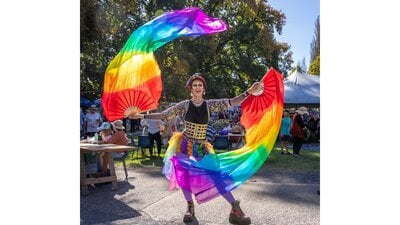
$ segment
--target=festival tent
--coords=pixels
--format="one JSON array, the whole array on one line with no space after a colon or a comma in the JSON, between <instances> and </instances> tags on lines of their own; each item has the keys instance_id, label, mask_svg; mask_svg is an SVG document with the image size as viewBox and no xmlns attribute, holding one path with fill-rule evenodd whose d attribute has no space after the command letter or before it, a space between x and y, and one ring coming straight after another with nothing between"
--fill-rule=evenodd
<instances>
[{"instance_id":1,"label":"festival tent","mask_svg":"<svg viewBox=\"0 0 400 225\"><path fill-rule=\"evenodd\" d=\"M291 75L284 79L284 102L286 107L290 107L292 106L296 107L305 106L316 108L317 106L319 109L320 99L320 77L315 75L310 75L297 70L291 74Z\"/></svg>"}]
</instances>

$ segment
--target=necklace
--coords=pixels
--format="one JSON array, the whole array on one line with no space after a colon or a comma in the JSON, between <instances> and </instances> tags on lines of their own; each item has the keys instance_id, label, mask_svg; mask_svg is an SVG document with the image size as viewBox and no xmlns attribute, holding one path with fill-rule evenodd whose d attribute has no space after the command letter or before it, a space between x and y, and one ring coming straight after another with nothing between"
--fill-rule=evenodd
<instances>
[{"instance_id":1,"label":"necklace","mask_svg":"<svg viewBox=\"0 0 400 225\"><path fill-rule=\"evenodd\" d=\"M204 99L199 100L201 101L196 101L193 99L191 99L192 103L196 106L199 106L203 103Z\"/></svg>"}]
</instances>

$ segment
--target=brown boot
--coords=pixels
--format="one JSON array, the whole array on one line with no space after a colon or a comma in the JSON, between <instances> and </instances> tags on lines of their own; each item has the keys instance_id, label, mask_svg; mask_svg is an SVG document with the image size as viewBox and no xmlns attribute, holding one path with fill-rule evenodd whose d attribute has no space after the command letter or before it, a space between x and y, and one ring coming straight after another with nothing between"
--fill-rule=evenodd
<instances>
[{"instance_id":1,"label":"brown boot","mask_svg":"<svg viewBox=\"0 0 400 225\"><path fill-rule=\"evenodd\" d=\"M239 205L240 203L240 201L236 200L233 204L232 209L229 216L229 222L232 224L243 225L247 225L251 224L251 222L250 218L245 216Z\"/></svg>"},{"instance_id":2,"label":"brown boot","mask_svg":"<svg viewBox=\"0 0 400 225\"><path fill-rule=\"evenodd\" d=\"M187 223L188 222L192 222L194 218L195 214L194 209L194 205L193 201L188 201L188 207L187 211L184 216L183 221L183 222Z\"/></svg>"}]
</instances>

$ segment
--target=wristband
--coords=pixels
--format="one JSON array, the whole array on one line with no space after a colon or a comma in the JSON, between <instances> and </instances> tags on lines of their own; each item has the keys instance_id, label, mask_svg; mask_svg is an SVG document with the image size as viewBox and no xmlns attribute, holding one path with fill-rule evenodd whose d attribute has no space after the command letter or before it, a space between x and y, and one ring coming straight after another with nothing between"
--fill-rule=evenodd
<instances>
[{"instance_id":1,"label":"wristband","mask_svg":"<svg viewBox=\"0 0 400 225\"><path fill-rule=\"evenodd\" d=\"M246 90L244 93L244 94L246 97L249 96L250 93Z\"/></svg>"}]
</instances>

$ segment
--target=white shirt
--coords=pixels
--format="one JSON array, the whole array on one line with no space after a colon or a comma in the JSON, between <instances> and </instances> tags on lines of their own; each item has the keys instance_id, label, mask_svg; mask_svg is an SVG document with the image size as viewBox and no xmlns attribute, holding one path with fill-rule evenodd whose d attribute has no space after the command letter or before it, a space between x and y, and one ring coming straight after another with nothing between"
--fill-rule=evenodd
<instances>
[{"instance_id":1,"label":"white shirt","mask_svg":"<svg viewBox=\"0 0 400 225\"><path fill-rule=\"evenodd\" d=\"M141 126L148 126L148 131L149 133L154 134L160 131L160 126L165 124L159 119L144 119L142 120L141 121Z\"/></svg>"},{"instance_id":2,"label":"white shirt","mask_svg":"<svg viewBox=\"0 0 400 225\"><path fill-rule=\"evenodd\" d=\"M87 132L97 132L97 128L100 124L100 120L101 118L100 114L96 112L97 113L93 113L95 114L88 112L85 116L85 120L87 123Z\"/></svg>"}]
</instances>

